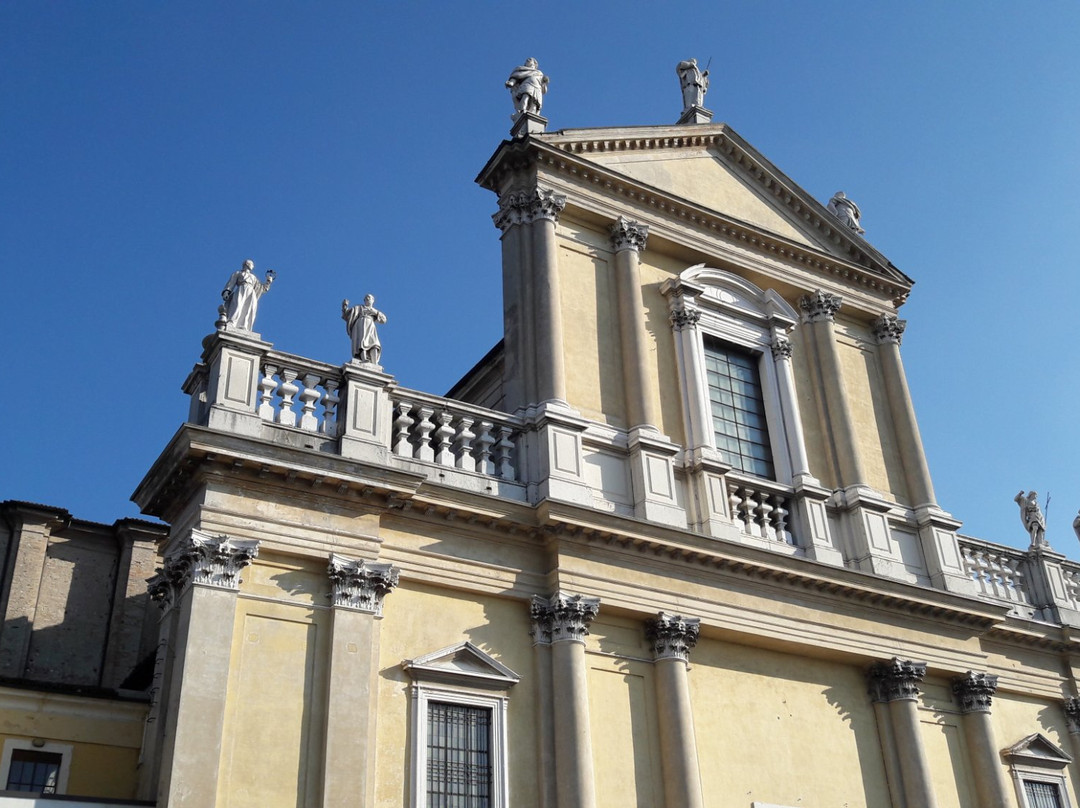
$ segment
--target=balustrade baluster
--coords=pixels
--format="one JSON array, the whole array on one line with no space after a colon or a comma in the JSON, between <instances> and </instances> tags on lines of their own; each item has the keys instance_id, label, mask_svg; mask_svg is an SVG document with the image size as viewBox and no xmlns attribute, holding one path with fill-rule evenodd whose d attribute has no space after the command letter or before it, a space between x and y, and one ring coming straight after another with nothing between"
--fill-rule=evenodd
<instances>
[{"instance_id":1,"label":"balustrade baluster","mask_svg":"<svg viewBox=\"0 0 1080 808\"><path fill-rule=\"evenodd\" d=\"M410 415L414 405L411 401L401 400L395 404L398 414L394 421L394 434L393 451L395 455L410 458L414 456L414 449L410 440L411 427L416 423Z\"/></svg>"},{"instance_id":2,"label":"balustrade baluster","mask_svg":"<svg viewBox=\"0 0 1080 808\"><path fill-rule=\"evenodd\" d=\"M482 474L493 475L495 470L492 461L492 448L496 441L493 435L494 426L492 422L486 421L481 421L478 426L479 431L476 438L475 457L475 470Z\"/></svg>"},{"instance_id":3,"label":"balustrade baluster","mask_svg":"<svg viewBox=\"0 0 1080 808\"><path fill-rule=\"evenodd\" d=\"M277 414L277 422L282 425L291 427L296 426L297 416L293 410L294 398L301 389L293 383L299 376L298 371L284 367L281 372L282 383L280 387L281 402L280 409Z\"/></svg>"},{"instance_id":4,"label":"balustrade baluster","mask_svg":"<svg viewBox=\"0 0 1080 808\"><path fill-rule=\"evenodd\" d=\"M438 413L436 417L438 425L434 433L434 442L436 449L435 462L441 465L448 466L454 466L454 457L451 448L454 435L454 430L450 425L453 416L450 412L443 410Z\"/></svg>"},{"instance_id":5,"label":"balustrade baluster","mask_svg":"<svg viewBox=\"0 0 1080 808\"><path fill-rule=\"evenodd\" d=\"M758 535L758 533L755 515L758 507L757 492L750 488L744 486L741 490L743 511L742 518L745 528L745 532L752 536Z\"/></svg>"},{"instance_id":6,"label":"balustrade baluster","mask_svg":"<svg viewBox=\"0 0 1080 808\"><path fill-rule=\"evenodd\" d=\"M786 497L776 493L773 497L774 508L772 518L777 540L785 543L789 541L788 532L788 519L789 511L786 506L787 502Z\"/></svg>"},{"instance_id":7,"label":"balustrade baluster","mask_svg":"<svg viewBox=\"0 0 1080 808\"><path fill-rule=\"evenodd\" d=\"M301 429L314 432L318 431L318 419L315 414L316 403L320 395L316 388L320 381L320 375L312 373L303 374L302 381L304 387L299 397L302 407L299 425Z\"/></svg>"},{"instance_id":8,"label":"balustrade baluster","mask_svg":"<svg viewBox=\"0 0 1080 808\"><path fill-rule=\"evenodd\" d=\"M777 538L772 524L772 520L771 516L774 509L770 501L770 495L766 492L759 492L757 496L759 501L756 510L758 524L759 522L762 538L769 540L774 540Z\"/></svg>"},{"instance_id":9,"label":"balustrade baluster","mask_svg":"<svg viewBox=\"0 0 1080 808\"><path fill-rule=\"evenodd\" d=\"M476 461L472 456L472 442L476 436L470 429L475 419L463 416L459 419L457 432L454 442L455 466L460 469L471 471L476 471Z\"/></svg>"},{"instance_id":10,"label":"balustrade baluster","mask_svg":"<svg viewBox=\"0 0 1080 808\"><path fill-rule=\"evenodd\" d=\"M431 433L435 428L435 424L430 420L436 411L430 407L422 406L417 410L420 419L416 426L415 436L416 442L416 458L422 461L434 462L434 450L431 444Z\"/></svg>"},{"instance_id":11,"label":"balustrade baluster","mask_svg":"<svg viewBox=\"0 0 1080 808\"><path fill-rule=\"evenodd\" d=\"M326 392L322 398L322 402L324 410L321 431L330 438L338 435L337 408L340 400L336 392L339 384L336 379L328 378L323 382Z\"/></svg>"},{"instance_id":12,"label":"balustrade baluster","mask_svg":"<svg viewBox=\"0 0 1080 808\"><path fill-rule=\"evenodd\" d=\"M495 447L496 455L496 476L505 480L513 480L515 475L510 458L511 452L514 448L514 443L510 440L511 428L501 424L498 428L498 441Z\"/></svg>"},{"instance_id":13,"label":"balustrade baluster","mask_svg":"<svg viewBox=\"0 0 1080 808\"><path fill-rule=\"evenodd\" d=\"M731 485L729 491L729 503L730 513L733 519L740 522L743 522L743 500L739 494L738 486ZM743 523L744 531L745 533L745 523Z\"/></svg>"},{"instance_id":14,"label":"balustrade baluster","mask_svg":"<svg viewBox=\"0 0 1080 808\"><path fill-rule=\"evenodd\" d=\"M274 377L278 370L276 366L268 363L263 366L263 376L259 383L260 395L260 402L258 406L258 415L264 420L272 422L276 419L272 401L274 392L277 387L277 383Z\"/></svg>"}]
</instances>

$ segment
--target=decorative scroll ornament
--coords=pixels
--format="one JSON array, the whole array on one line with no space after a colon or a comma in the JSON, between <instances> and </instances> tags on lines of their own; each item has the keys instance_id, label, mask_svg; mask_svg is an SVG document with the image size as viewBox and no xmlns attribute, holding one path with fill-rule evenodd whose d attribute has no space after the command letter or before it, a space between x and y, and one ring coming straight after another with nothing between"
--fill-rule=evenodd
<instances>
[{"instance_id":1,"label":"decorative scroll ornament","mask_svg":"<svg viewBox=\"0 0 1080 808\"><path fill-rule=\"evenodd\" d=\"M572 641L583 642L588 633L588 627L592 620L598 613L600 602L599 598L558 592L550 598L546 599L535 595L530 608L533 641L540 644L548 644L561 641Z\"/></svg>"},{"instance_id":2,"label":"decorative scroll ornament","mask_svg":"<svg viewBox=\"0 0 1080 808\"><path fill-rule=\"evenodd\" d=\"M676 309L671 312L669 317L673 330L679 331L688 326L693 326L698 323L701 317L701 312L696 310L682 309Z\"/></svg>"},{"instance_id":3,"label":"decorative scroll ornament","mask_svg":"<svg viewBox=\"0 0 1080 808\"><path fill-rule=\"evenodd\" d=\"M514 225L530 223L537 220L547 219L557 223L559 214L564 209L566 202L566 195L558 194L552 189L536 188L528 191L521 191L504 195L499 201L500 210L491 217L496 227L505 232Z\"/></svg>"},{"instance_id":4,"label":"decorative scroll ornament","mask_svg":"<svg viewBox=\"0 0 1080 808\"><path fill-rule=\"evenodd\" d=\"M992 697L996 691L998 679L996 675L968 671L965 675L953 678L952 691L960 701L961 711L965 714L975 712L990 712Z\"/></svg>"},{"instance_id":5,"label":"decorative scroll ornament","mask_svg":"<svg viewBox=\"0 0 1080 808\"><path fill-rule=\"evenodd\" d=\"M1080 698L1073 696L1067 697L1064 701L1064 709L1068 732L1073 735L1080 734Z\"/></svg>"},{"instance_id":6,"label":"decorative scroll ornament","mask_svg":"<svg viewBox=\"0 0 1080 808\"><path fill-rule=\"evenodd\" d=\"M802 296L799 302L800 308L805 312L807 322L811 323L825 320L834 321L835 315L842 305L842 297L828 293L818 289L813 294Z\"/></svg>"},{"instance_id":7,"label":"decorative scroll ornament","mask_svg":"<svg viewBox=\"0 0 1080 808\"><path fill-rule=\"evenodd\" d=\"M926 663L904 661L894 657L891 661L872 665L868 672L869 693L874 701L887 702L902 700L916 700L919 694L919 684L926 675Z\"/></svg>"},{"instance_id":8,"label":"decorative scroll ornament","mask_svg":"<svg viewBox=\"0 0 1080 808\"><path fill-rule=\"evenodd\" d=\"M611 226L610 230L614 251L631 250L639 252L645 249L648 233L648 226L629 219L624 216L619 216L615 224Z\"/></svg>"},{"instance_id":9,"label":"decorative scroll ornament","mask_svg":"<svg viewBox=\"0 0 1080 808\"><path fill-rule=\"evenodd\" d=\"M660 612L656 617L647 621L645 627L646 637L653 645L655 659L677 659L688 662L689 652L697 643L700 632L700 619L686 617Z\"/></svg>"},{"instance_id":10,"label":"decorative scroll ornament","mask_svg":"<svg viewBox=\"0 0 1080 808\"><path fill-rule=\"evenodd\" d=\"M399 583L399 570L391 564L352 559L336 554L331 554L328 571L331 584L330 596L334 606L353 609L378 616L382 616L383 600Z\"/></svg>"},{"instance_id":11,"label":"decorative scroll ornament","mask_svg":"<svg viewBox=\"0 0 1080 808\"><path fill-rule=\"evenodd\" d=\"M900 344L907 322L898 318L895 314L884 313L873 321L871 325L873 335L879 344L893 343Z\"/></svg>"},{"instance_id":12,"label":"decorative scroll ornament","mask_svg":"<svg viewBox=\"0 0 1080 808\"><path fill-rule=\"evenodd\" d=\"M770 345L774 360L787 359L791 359L793 352L793 348L789 339L782 335L776 335Z\"/></svg>"},{"instance_id":13,"label":"decorative scroll ornament","mask_svg":"<svg viewBox=\"0 0 1080 808\"><path fill-rule=\"evenodd\" d=\"M189 584L201 585L232 590L237 590L241 581L240 572L258 556L258 541L233 539L224 535L212 536L193 529L187 542L166 556L164 564L148 582L150 598L166 609L174 605L185 587Z\"/></svg>"}]
</instances>

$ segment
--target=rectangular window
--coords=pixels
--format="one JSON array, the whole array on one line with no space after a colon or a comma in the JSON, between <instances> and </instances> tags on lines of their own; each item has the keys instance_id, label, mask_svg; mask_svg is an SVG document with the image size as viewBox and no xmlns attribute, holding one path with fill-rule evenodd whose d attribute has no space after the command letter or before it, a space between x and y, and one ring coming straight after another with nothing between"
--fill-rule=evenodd
<instances>
[{"instance_id":1,"label":"rectangular window","mask_svg":"<svg viewBox=\"0 0 1080 808\"><path fill-rule=\"evenodd\" d=\"M493 776L491 753L492 727L492 714L489 708L431 701L428 705L427 778L428 808L490 808Z\"/></svg>"},{"instance_id":2,"label":"rectangular window","mask_svg":"<svg viewBox=\"0 0 1080 808\"><path fill-rule=\"evenodd\" d=\"M1057 785L1053 783L1029 780L1023 780L1023 787L1029 808L1064 808Z\"/></svg>"},{"instance_id":3,"label":"rectangular window","mask_svg":"<svg viewBox=\"0 0 1080 808\"><path fill-rule=\"evenodd\" d=\"M705 362L709 396L716 447L735 470L758 477L775 479L775 475L757 356L712 338L705 338Z\"/></svg>"},{"instance_id":4,"label":"rectangular window","mask_svg":"<svg viewBox=\"0 0 1080 808\"><path fill-rule=\"evenodd\" d=\"M39 751L34 749L13 749L5 790L52 794L57 793L58 779L62 761L62 755L55 753Z\"/></svg>"}]
</instances>

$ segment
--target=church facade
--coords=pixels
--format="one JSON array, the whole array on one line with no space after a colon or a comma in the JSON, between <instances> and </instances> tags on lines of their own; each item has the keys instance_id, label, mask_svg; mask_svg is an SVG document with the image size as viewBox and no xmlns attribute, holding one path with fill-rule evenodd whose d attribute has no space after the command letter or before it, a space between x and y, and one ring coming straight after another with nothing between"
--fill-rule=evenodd
<instances>
[{"instance_id":1,"label":"church facade","mask_svg":"<svg viewBox=\"0 0 1080 808\"><path fill-rule=\"evenodd\" d=\"M1034 538L1026 553L964 536L936 498L900 356L905 322L897 315L913 284L863 237L856 205L841 194L821 205L703 106L708 73L680 62L685 107L677 125L547 131L540 111L547 83L532 59L512 75L517 122L476 178L491 193L502 250L504 336L446 397L403 388L379 364L375 301L344 309L358 359L340 366L280 351L226 311L184 386L191 410L132 497L153 522L81 523L55 508L4 502L0 646L0 778L48 792L158 806L659 807L1059 808L1078 804L1080 567Z\"/></svg>"}]
</instances>

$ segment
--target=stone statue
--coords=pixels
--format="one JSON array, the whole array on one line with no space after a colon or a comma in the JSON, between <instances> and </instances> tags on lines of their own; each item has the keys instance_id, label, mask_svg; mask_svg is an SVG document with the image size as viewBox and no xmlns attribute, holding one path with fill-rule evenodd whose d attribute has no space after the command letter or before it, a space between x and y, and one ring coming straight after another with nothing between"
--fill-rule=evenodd
<instances>
[{"instance_id":1,"label":"stone statue","mask_svg":"<svg viewBox=\"0 0 1080 808\"><path fill-rule=\"evenodd\" d=\"M864 234L865 230L860 225L861 211L853 201L847 198L843 191L837 191L828 203L828 210L846 226L858 234Z\"/></svg>"},{"instance_id":2,"label":"stone statue","mask_svg":"<svg viewBox=\"0 0 1080 808\"><path fill-rule=\"evenodd\" d=\"M386 316L380 311L374 308L375 297L369 293L364 299L363 305L350 307L348 298L342 301L342 317L345 321L347 331L350 337L353 357L367 363L379 364L381 356L381 345L375 325L388 322Z\"/></svg>"},{"instance_id":3,"label":"stone statue","mask_svg":"<svg viewBox=\"0 0 1080 808\"><path fill-rule=\"evenodd\" d=\"M1073 528L1079 540L1080 538L1080 512L1074 519L1073 522Z\"/></svg>"},{"instance_id":4,"label":"stone statue","mask_svg":"<svg viewBox=\"0 0 1080 808\"><path fill-rule=\"evenodd\" d=\"M548 90L549 78L539 70L537 60L533 58L527 58L523 66L516 67L505 83L511 94L516 112L511 116L512 120L516 120L524 114L529 113L539 115L543 102L543 96Z\"/></svg>"},{"instance_id":5,"label":"stone statue","mask_svg":"<svg viewBox=\"0 0 1080 808\"><path fill-rule=\"evenodd\" d=\"M244 261L241 269L233 273L222 292L223 306L219 309L225 328L249 331L253 330L259 298L268 291L276 276L273 270L267 271L265 282L260 282L254 273L254 263L251 259Z\"/></svg>"},{"instance_id":6,"label":"stone statue","mask_svg":"<svg viewBox=\"0 0 1080 808\"><path fill-rule=\"evenodd\" d=\"M676 69L680 80L685 112L695 106L703 107L704 97L708 89L709 83L708 77L709 73L708 69L701 71L698 67L696 58L679 62Z\"/></svg>"},{"instance_id":7,"label":"stone statue","mask_svg":"<svg viewBox=\"0 0 1080 808\"><path fill-rule=\"evenodd\" d=\"M1038 503L1036 491L1030 491L1026 495L1022 489L1013 499L1019 505L1021 512L1021 518L1025 529L1031 537L1031 545L1029 549L1038 548L1046 548L1050 546L1045 537L1046 524L1044 515Z\"/></svg>"}]
</instances>

